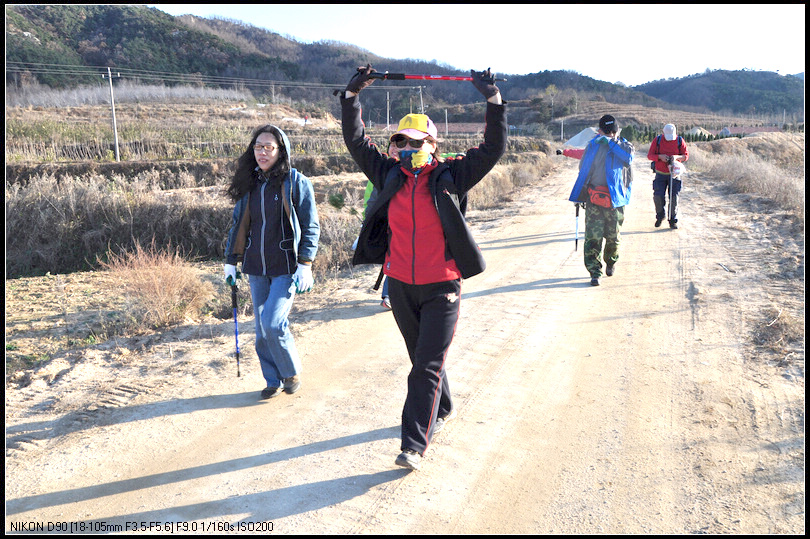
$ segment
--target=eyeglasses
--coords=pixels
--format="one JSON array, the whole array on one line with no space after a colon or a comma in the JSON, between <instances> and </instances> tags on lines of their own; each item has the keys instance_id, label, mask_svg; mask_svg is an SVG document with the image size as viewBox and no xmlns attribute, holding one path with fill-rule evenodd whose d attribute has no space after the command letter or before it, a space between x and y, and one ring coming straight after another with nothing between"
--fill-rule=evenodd
<instances>
[{"instance_id":1,"label":"eyeglasses","mask_svg":"<svg viewBox=\"0 0 810 539\"><path fill-rule=\"evenodd\" d=\"M397 135L391 139L391 142L401 149L406 147L406 145L410 145L413 148L421 148L427 139L422 139L418 140L409 138L402 135Z\"/></svg>"},{"instance_id":2,"label":"eyeglasses","mask_svg":"<svg viewBox=\"0 0 810 539\"><path fill-rule=\"evenodd\" d=\"M269 153L271 153L279 148L278 147L278 146L270 144L271 145L255 144L253 148L255 152L260 152L264 150Z\"/></svg>"}]
</instances>

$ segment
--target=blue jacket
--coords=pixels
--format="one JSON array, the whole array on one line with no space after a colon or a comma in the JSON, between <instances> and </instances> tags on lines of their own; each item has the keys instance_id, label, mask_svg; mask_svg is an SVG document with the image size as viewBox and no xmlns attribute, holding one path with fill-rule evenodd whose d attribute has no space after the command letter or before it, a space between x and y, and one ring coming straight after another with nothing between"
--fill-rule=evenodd
<instances>
[{"instance_id":1,"label":"blue jacket","mask_svg":"<svg viewBox=\"0 0 810 539\"><path fill-rule=\"evenodd\" d=\"M312 262L317 252L320 233L320 228L313 186L308 178L292 167L282 182L284 211L287 215L294 234L293 250L298 262ZM235 205L225 251L226 263L234 265L243 259L250 228L249 201L251 193L246 193ZM286 145L288 161L291 153L291 146L286 135L282 132L283 143ZM255 187L252 192L260 192Z\"/></svg>"},{"instance_id":2,"label":"blue jacket","mask_svg":"<svg viewBox=\"0 0 810 539\"><path fill-rule=\"evenodd\" d=\"M608 152L605 162L607 182L611 197L611 201L614 208L626 206L630 200L631 194L632 176L633 146L625 138L619 138L617 141L610 140L608 144ZM584 202L588 201L587 184L589 172L596 154L601 145L597 142L599 135L588 143L580 165L579 173L573 189L569 197L569 201L576 202Z\"/></svg>"}]
</instances>

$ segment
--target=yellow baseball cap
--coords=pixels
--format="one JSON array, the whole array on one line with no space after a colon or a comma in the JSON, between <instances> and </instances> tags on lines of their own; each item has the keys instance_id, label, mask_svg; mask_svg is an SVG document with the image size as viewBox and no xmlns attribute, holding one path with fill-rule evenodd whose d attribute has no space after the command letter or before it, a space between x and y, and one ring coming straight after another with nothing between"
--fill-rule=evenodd
<instances>
[{"instance_id":1,"label":"yellow baseball cap","mask_svg":"<svg viewBox=\"0 0 810 539\"><path fill-rule=\"evenodd\" d=\"M437 128L427 115L421 114L408 114L400 120L397 130L391 138L396 135L401 134L416 140L420 140L429 136L436 140L438 139Z\"/></svg>"}]
</instances>

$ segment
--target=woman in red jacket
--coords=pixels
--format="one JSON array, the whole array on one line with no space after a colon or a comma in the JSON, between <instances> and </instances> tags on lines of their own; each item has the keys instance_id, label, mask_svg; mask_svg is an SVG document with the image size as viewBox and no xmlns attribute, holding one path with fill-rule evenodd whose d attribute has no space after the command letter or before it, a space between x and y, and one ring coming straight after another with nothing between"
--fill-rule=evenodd
<instances>
[{"instance_id":1,"label":"woman in red jacket","mask_svg":"<svg viewBox=\"0 0 810 539\"><path fill-rule=\"evenodd\" d=\"M484 178L505 151L507 130L505 107L490 71L472 73L473 84L487 99L486 124L483 143L459 158L443 160L438 151L437 128L427 115L409 114L401 120L397 131L390 139L398 149L398 160L382 152L365 136L358 93L373 82L371 65L358 69L341 98L343 136L351 155L379 192L377 200L368 207L353 260L354 264L382 264L388 279L392 311L406 345L412 365L408 380L408 391L402 414L401 453L395 461L397 465L417 470L433 436L455 413L450 395L445 366L446 355L452 340L459 315L461 280L484 271L484 260L465 222L463 209L466 192Z\"/></svg>"}]
</instances>

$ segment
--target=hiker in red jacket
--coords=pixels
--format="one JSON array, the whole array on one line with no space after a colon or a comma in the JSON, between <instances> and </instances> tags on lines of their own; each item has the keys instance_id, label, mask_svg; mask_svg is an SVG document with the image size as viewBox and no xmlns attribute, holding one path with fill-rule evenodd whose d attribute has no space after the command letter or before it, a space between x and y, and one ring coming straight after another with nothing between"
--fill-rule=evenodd
<instances>
[{"instance_id":1,"label":"hiker in red jacket","mask_svg":"<svg viewBox=\"0 0 810 539\"><path fill-rule=\"evenodd\" d=\"M352 264L382 264L388 279L392 312L405 342L412 365L408 380L408 391L402 414L401 453L394 463L416 471L433 437L455 414L449 391L445 362L458 320L462 280L482 272L485 267L483 257L466 224L463 211L465 194L492 169L506 149L507 126L504 102L490 72L471 72L473 85L487 98L484 142L461 157L444 160L438 151L437 128L430 118L422 114L408 114L400 121L397 132L389 139L398 147L398 160L382 152L365 135L358 93L374 82L371 65L358 69L341 96L343 137L350 153L361 169L379 191L378 199L368 207Z\"/></svg>"},{"instance_id":2,"label":"hiker in red jacket","mask_svg":"<svg viewBox=\"0 0 810 539\"><path fill-rule=\"evenodd\" d=\"M678 229L678 221L677 214L679 195L682 185L681 177L672 176L672 166L674 161L683 162L688 161L688 150L682 137L676 135L676 127L672 124L666 124L663 129L663 135L659 135L652 141L647 158L655 163L655 177L653 181L654 200L656 215L655 227L660 227L666 216L666 195L671 183L669 224L672 229Z\"/></svg>"}]
</instances>

